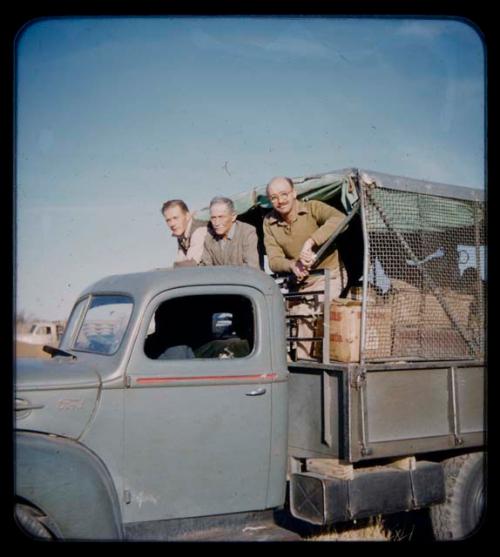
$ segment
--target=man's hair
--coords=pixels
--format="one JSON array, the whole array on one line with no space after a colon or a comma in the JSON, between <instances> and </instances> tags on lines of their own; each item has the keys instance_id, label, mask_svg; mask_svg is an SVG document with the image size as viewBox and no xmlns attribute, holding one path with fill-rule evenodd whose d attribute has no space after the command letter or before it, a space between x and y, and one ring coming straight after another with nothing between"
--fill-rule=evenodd
<instances>
[{"instance_id":1,"label":"man's hair","mask_svg":"<svg viewBox=\"0 0 500 557\"><path fill-rule=\"evenodd\" d=\"M166 210L176 206L180 207L183 212L185 213L189 212L189 210L185 202L181 200L177 199L172 199L174 200L169 200L165 202L162 206L161 211L162 214L164 214Z\"/></svg>"},{"instance_id":2,"label":"man's hair","mask_svg":"<svg viewBox=\"0 0 500 557\"><path fill-rule=\"evenodd\" d=\"M285 176L279 177L284 180L289 184L293 191L294 187L294 184L291 178ZM278 177L275 177L267 184L266 189L266 195L270 196L269 195L269 188L270 184Z\"/></svg>"},{"instance_id":3,"label":"man's hair","mask_svg":"<svg viewBox=\"0 0 500 557\"><path fill-rule=\"evenodd\" d=\"M233 201L229 198L216 196L211 200L210 204L210 208L214 205L219 204L223 204L227 206L230 212L230 213L234 213L235 209Z\"/></svg>"}]
</instances>

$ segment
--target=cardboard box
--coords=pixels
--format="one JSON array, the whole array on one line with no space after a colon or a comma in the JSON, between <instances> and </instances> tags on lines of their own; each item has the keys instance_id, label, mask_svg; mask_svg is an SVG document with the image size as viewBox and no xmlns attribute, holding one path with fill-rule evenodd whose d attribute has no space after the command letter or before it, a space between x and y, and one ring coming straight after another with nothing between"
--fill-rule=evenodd
<instances>
[{"instance_id":1,"label":"cardboard box","mask_svg":"<svg viewBox=\"0 0 500 557\"><path fill-rule=\"evenodd\" d=\"M427 359L442 360L469 357L469 352L467 344L459 333L451 327L435 328L433 330L427 329L421 329L413 327L398 328L394 331L393 354L403 358L417 357Z\"/></svg>"},{"instance_id":2,"label":"cardboard box","mask_svg":"<svg viewBox=\"0 0 500 557\"><path fill-rule=\"evenodd\" d=\"M331 301L330 320L330 360L345 362L359 362L360 356L361 310L361 302L356 300L342 299L338 298ZM381 358L391 356L391 333L392 327L391 314L391 307L387 305L378 306L369 305L367 309L367 326L365 348L365 358Z\"/></svg>"},{"instance_id":3,"label":"cardboard box","mask_svg":"<svg viewBox=\"0 0 500 557\"><path fill-rule=\"evenodd\" d=\"M387 305L368 306L367 311L365 349L365 359L390 357L392 353L392 306L387 304Z\"/></svg>"},{"instance_id":4,"label":"cardboard box","mask_svg":"<svg viewBox=\"0 0 500 557\"><path fill-rule=\"evenodd\" d=\"M389 357L417 357L433 359L443 359L468 357L467 345L435 295L429 293L423 294L415 287L402 281L397 281L398 290L385 303L375 298L369 299L366 320L365 356L367 360L381 359ZM330 359L334 361L347 362L360 362L361 300L335 298L331 303L330 318ZM447 289L439 291L455 321L468 335L469 315L473 297Z\"/></svg>"},{"instance_id":5,"label":"cardboard box","mask_svg":"<svg viewBox=\"0 0 500 557\"><path fill-rule=\"evenodd\" d=\"M331 301L330 312L330 359L335 361L348 362L355 362L359 361L360 347L361 301L336 298Z\"/></svg>"},{"instance_id":6,"label":"cardboard box","mask_svg":"<svg viewBox=\"0 0 500 557\"><path fill-rule=\"evenodd\" d=\"M451 290L442 290L440 295L452 317L455 322L463 328L467 327L469 319L470 309L473 299L472 295L458 293ZM437 297L431 294L426 294L424 297L423 323L434 327L446 327L453 326L453 323L443 308Z\"/></svg>"},{"instance_id":7,"label":"cardboard box","mask_svg":"<svg viewBox=\"0 0 500 557\"><path fill-rule=\"evenodd\" d=\"M392 352L394 355L402 358L409 357L420 357L421 355L422 342L419 328L414 326L403 326L394 328L394 334Z\"/></svg>"},{"instance_id":8,"label":"cardboard box","mask_svg":"<svg viewBox=\"0 0 500 557\"><path fill-rule=\"evenodd\" d=\"M391 304L393 309L392 318L395 325L400 326L410 326L417 325L421 322L422 308L422 295L418 288L400 279L393 279L390 284L394 290L392 295Z\"/></svg>"},{"instance_id":9,"label":"cardboard box","mask_svg":"<svg viewBox=\"0 0 500 557\"><path fill-rule=\"evenodd\" d=\"M393 313L392 318L395 326L419 326L425 329L431 329L435 327L454 327L453 323L443 308L437 296L433 293L424 293L414 286L404 281L397 279L393 279L392 284L394 291L392 298ZM455 322L463 327L467 327L471 305L474 299L472 295L463 294L450 289L442 289L436 294L443 300Z\"/></svg>"}]
</instances>

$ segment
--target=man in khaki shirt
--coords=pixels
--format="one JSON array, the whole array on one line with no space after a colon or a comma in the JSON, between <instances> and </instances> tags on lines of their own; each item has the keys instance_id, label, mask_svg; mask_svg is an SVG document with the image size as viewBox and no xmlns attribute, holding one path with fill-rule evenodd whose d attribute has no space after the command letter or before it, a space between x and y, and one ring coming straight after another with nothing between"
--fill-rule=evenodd
<instances>
[{"instance_id":1,"label":"man in khaki shirt","mask_svg":"<svg viewBox=\"0 0 500 557\"><path fill-rule=\"evenodd\" d=\"M273 210L265 216L263 224L264 240L270 269L274 272L292 272L300 282L299 291L324 290L324 276L309 277L309 270L315 259L315 252L329 239L345 216L340 211L322 202L314 200L304 202L297 200L297 193L291 179L286 177L275 177L267 185L267 194L273 206ZM317 266L318 269L330 269L331 278L330 285L330 298L338 297L346 283L345 271L339 259L338 253L333 246ZM311 315L318 312L321 298L316 301L309 296L306 302L292 307L292 313ZM314 336L314 327L310 319L302 323L299 318L298 336ZM311 342L298 342L297 356L303 358L311 357L313 348Z\"/></svg>"}]
</instances>

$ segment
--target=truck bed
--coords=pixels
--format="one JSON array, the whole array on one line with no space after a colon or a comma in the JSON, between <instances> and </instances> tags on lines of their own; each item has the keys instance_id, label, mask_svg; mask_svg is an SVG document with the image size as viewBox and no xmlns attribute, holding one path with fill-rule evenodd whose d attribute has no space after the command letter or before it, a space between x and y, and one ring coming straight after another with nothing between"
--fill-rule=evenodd
<instances>
[{"instance_id":1,"label":"truck bed","mask_svg":"<svg viewBox=\"0 0 500 557\"><path fill-rule=\"evenodd\" d=\"M360 365L339 363L295 362L290 364L289 453L296 458L334 458L350 463L370 459L405 456L464 447L480 447L484 445L484 398L485 372L484 361L452 361L412 362L389 362Z\"/></svg>"}]
</instances>

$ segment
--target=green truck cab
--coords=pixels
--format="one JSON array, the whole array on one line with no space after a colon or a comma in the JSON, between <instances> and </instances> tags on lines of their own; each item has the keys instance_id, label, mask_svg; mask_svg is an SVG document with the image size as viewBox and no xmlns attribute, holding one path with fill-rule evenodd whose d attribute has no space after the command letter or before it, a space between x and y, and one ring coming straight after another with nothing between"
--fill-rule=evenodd
<instances>
[{"instance_id":1,"label":"green truck cab","mask_svg":"<svg viewBox=\"0 0 500 557\"><path fill-rule=\"evenodd\" d=\"M245 539L244 532L269 534L273 525L292 534L297 523L323 526L378 515L430 507L435 536L440 539L466 537L479 525L484 512L485 386L484 349L476 319L464 323L449 294L431 290L443 273L429 272L415 243L406 218L396 223L393 196L400 193L403 210L414 205L410 195L424 196L427 220L432 210L463 209L465 216L452 210L451 222L439 230L439 247L451 233L462 250L471 244L478 254L485 241L475 209L483 205L462 188L423 187L414 181L351 170L311 179L314 186L302 188L301 195L324 189L327 180L334 195L356 191L359 214L350 218L349 231L358 231L362 276L360 348L358 361L336 361L331 358L330 302L325 301L320 341L324 347L317 361L294 361L292 318L286 308L291 291L264 271L237 267L174 268L106 277L87 288L77 299L58 348L48 347L51 360L17 359L15 373L15 512L19 526L35 537L77 540L169 540L210 538L217 528L233 533L233 539ZM437 306L439 318L450 322L433 332L446 340L432 349L428 340L416 350L414 340L425 338L425 307L418 321L408 324L409 299L418 295ZM418 291L404 289L383 254L389 245L391 262L400 249L407 266L424 277L430 289ZM403 295L373 294L369 271L377 256ZM370 330L381 330L373 318L391 303L391 352L379 342L380 356L371 344ZM262 211L254 204L239 216L248 222ZM370 199L390 209L370 217ZM484 320L484 305L475 305L472 313ZM458 239L457 228L470 227ZM462 222L469 215L473 224Z\"/></svg>"}]
</instances>

